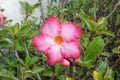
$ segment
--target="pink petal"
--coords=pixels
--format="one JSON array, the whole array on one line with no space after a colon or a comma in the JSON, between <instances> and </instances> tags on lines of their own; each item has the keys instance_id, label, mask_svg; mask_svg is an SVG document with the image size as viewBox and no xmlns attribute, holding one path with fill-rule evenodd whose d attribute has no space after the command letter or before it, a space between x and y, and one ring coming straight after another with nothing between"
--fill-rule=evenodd
<instances>
[{"instance_id":1,"label":"pink petal","mask_svg":"<svg viewBox=\"0 0 120 80\"><path fill-rule=\"evenodd\" d=\"M65 57L63 58L67 58L76 59L80 57L80 45L78 40L70 42L65 42L62 46L62 55Z\"/></svg>"},{"instance_id":2,"label":"pink petal","mask_svg":"<svg viewBox=\"0 0 120 80\"><path fill-rule=\"evenodd\" d=\"M50 36L43 34L39 34L37 35L32 39L32 43L35 48L39 51L45 53L49 47L53 46L54 44L54 42Z\"/></svg>"},{"instance_id":3,"label":"pink petal","mask_svg":"<svg viewBox=\"0 0 120 80\"><path fill-rule=\"evenodd\" d=\"M75 23L73 22L67 22L62 24L62 29L61 34L65 41L69 41L79 38L82 32L81 28Z\"/></svg>"},{"instance_id":4,"label":"pink petal","mask_svg":"<svg viewBox=\"0 0 120 80\"><path fill-rule=\"evenodd\" d=\"M4 24L3 23L3 19L4 17L2 13L0 13L0 25Z\"/></svg>"},{"instance_id":5,"label":"pink petal","mask_svg":"<svg viewBox=\"0 0 120 80\"><path fill-rule=\"evenodd\" d=\"M60 47L56 45L51 47L47 50L47 54L46 55L48 59L48 63L52 65L53 65L61 61L63 58L61 54Z\"/></svg>"},{"instance_id":6,"label":"pink petal","mask_svg":"<svg viewBox=\"0 0 120 80\"><path fill-rule=\"evenodd\" d=\"M61 29L61 25L59 20L56 18L52 16L48 17L48 18L44 24L42 28L42 33L49 35L53 37L59 34L60 34Z\"/></svg>"},{"instance_id":7,"label":"pink petal","mask_svg":"<svg viewBox=\"0 0 120 80\"><path fill-rule=\"evenodd\" d=\"M64 58L61 62L61 65L66 66L70 66L70 62L65 59Z\"/></svg>"}]
</instances>

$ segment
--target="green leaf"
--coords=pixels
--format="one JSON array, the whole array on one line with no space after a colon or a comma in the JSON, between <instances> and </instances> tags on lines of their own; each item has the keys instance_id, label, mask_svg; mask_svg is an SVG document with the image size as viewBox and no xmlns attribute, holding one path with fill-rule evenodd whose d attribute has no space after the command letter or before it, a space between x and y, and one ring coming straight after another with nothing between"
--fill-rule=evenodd
<instances>
[{"instance_id":1,"label":"green leaf","mask_svg":"<svg viewBox=\"0 0 120 80\"><path fill-rule=\"evenodd\" d=\"M94 61L95 59L99 54L99 52L100 54L104 47L104 42L102 38L98 36L99 37L95 37L92 41L92 43L91 41L86 51L85 52L85 56L83 62L88 63L90 63Z\"/></svg>"},{"instance_id":2,"label":"green leaf","mask_svg":"<svg viewBox=\"0 0 120 80\"><path fill-rule=\"evenodd\" d=\"M103 76L105 74L109 65L108 60L102 61L103 60L98 60L96 66L96 70L99 71Z\"/></svg>"},{"instance_id":3,"label":"green leaf","mask_svg":"<svg viewBox=\"0 0 120 80\"><path fill-rule=\"evenodd\" d=\"M43 67L37 66L33 68L32 67L32 71L34 74L42 72L44 69Z\"/></svg>"},{"instance_id":4,"label":"green leaf","mask_svg":"<svg viewBox=\"0 0 120 80\"><path fill-rule=\"evenodd\" d=\"M99 32L102 34L108 36L115 37L115 34L109 30L103 30Z\"/></svg>"},{"instance_id":5,"label":"green leaf","mask_svg":"<svg viewBox=\"0 0 120 80\"><path fill-rule=\"evenodd\" d=\"M58 74L62 73L64 69L63 65L62 67L61 64L56 64L55 67L55 73Z\"/></svg>"},{"instance_id":6,"label":"green leaf","mask_svg":"<svg viewBox=\"0 0 120 80\"><path fill-rule=\"evenodd\" d=\"M28 55L26 55L25 61L25 65L28 66L29 66L29 64L31 60L30 56Z\"/></svg>"},{"instance_id":7,"label":"green leaf","mask_svg":"<svg viewBox=\"0 0 120 80\"><path fill-rule=\"evenodd\" d=\"M14 32L13 27L10 27L6 26L5 25L4 30L7 31L12 35L14 34Z\"/></svg>"},{"instance_id":8,"label":"green leaf","mask_svg":"<svg viewBox=\"0 0 120 80\"><path fill-rule=\"evenodd\" d=\"M109 68L108 68L106 73L104 77L104 80L114 80L114 74L115 74L113 70Z\"/></svg>"},{"instance_id":9,"label":"green leaf","mask_svg":"<svg viewBox=\"0 0 120 80\"><path fill-rule=\"evenodd\" d=\"M60 75L56 78L58 78L58 80L66 80L66 76L64 75Z\"/></svg>"},{"instance_id":10,"label":"green leaf","mask_svg":"<svg viewBox=\"0 0 120 80\"><path fill-rule=\"evenodd\" d=\"M43 72L42 75L45 76L52 77L53 76L53 72L49 70L47 70Z\"/></svg>"},{"instance_id":11,"label":"green leaf","mask_svg":"<svg viewBox=\"0 0 120 80\"><path fill-rule=\"evenodd\" d=\"M0 69L0 77L1 77L14 80L18 80L12 73L5 69Z\"/></svg>"},{"instance_id":12,"label":"green leaf","mask_svg":"<svg viewBox=\"0 0 120 80\"><path fill-rule=\"evenodd\" d=\"M17 33L19 30L19 23L17 23L15 24L13 30L14 28L14 33Z\"/></svg>"},{"instance_id":13,"label":"green leaf","mask_svg":"<svg viewBox=\"0 0 120 80\"><path fill-rule=\"evenodd\" d=\"M1 41L0 42L0 49L1 47L4 48L8 47L9 43L7 41L3 40Z\"/></svg>"},{"instance_id":14,"label":"green leaf","mask_svg":"<svg viewBox=\"0 0 120 80\"><path fill-rule=\"evenodd\" d=\"M3 38L8 38L8 35L5 30L0 30L0 38L5 37Z\"/></svg>"},{"instance_id":15,"label":"green leaf","mask_svg":"<svg viewBox=\"0 0 120 80\"><path fill-rule=\"evenodd\" d=\"M40 3L36 3L32 8L32 10L34 10L39 7L40 7Z\"/></svg>"},{"instance_id":16,"label":"green leaf","mask_svg":"<svg viewBox=\"0 0 120 80\"><path fill-rule=\"evenodd\" d=\"M25 66L25 65L24 61L20 58L18 58L18 60L21 64Z\"/></svg>"},{"instance_id":17,"label":"green leaf","mask_svg":"<svg viewBox=\"0 0 120 80\"><path fill-rule=\"evenodd\" d=\"M10 58L3 56L0 57L2 60L3 62L4 60L4 64L8 64L7 67L9 65L11 67L17 67L17 62L16 58Z\"/></svg>"},{"instance_id":18,"label":"green leaf","mask_svg":"<svg viewBox=\"0 0 120 80\"><path fill-rule=\"evenodd\" d=\"M25 21L27 22L25 23L24 24L20 30L20 33L24 33L30 30L31 27L33 23L31 20L27 20L29 21Z\"/></svg>"},{"instance_id":19,"label":"green leaf","mask_svg":"<svg viewBox=\"0 0 120 80\"><path fill-rule=\"evenodd\" d=\"M14 40L13 44L15 48L19 51L23 51L24 50L23 43L21 40Z\"/></svg>"},{"instance_id":20,"label":"green leaf","mask_svg":"<svg viewBox=\"0 0 120 80\"><path fill-rule=\"evenodd\" d=\"M105 17L101 17L98 21L98 22L96 23L100 25L100 29L102 29L108 25L108 22L106 18Z\"/></svg>"},{"instance_id":21,"label":"green leaf","mask_svg":"<svg viewBox=\"0 0 120 80\"><path fill-rule=\"evenodd\" d=\"M27 14L31 13L30 12L30 10L32 7L28 2L24 2L20 1L20 3L19 1L20 5L22 8L26 13Z\"/></svg>"},{"instance_id":22,"label":"green leaf","mask_svg":"<svg viewBox=\"0 0 120 80\"><path fill-rule=\"evenodd\" d=\"M37 57L33 57L33 59L32 57L28 65L28 66L32 66L31 65L36 63L39 59Z\"/></svg>"},{"instance_id":23,"label":"green leaf","mask_svg":"<svg viewBox=\"0 0 120 80\"><path fill-rule=\"evenodd\" d=\"M37 67L33 67L32 70L29 70L25 71L25 76L23 77L27 78L30 77L35 74L36 74L41 72L45 69L39 66L35 66Z\"/></svg>"},{"instance_id":24,"label":"green leaf","mask_svg":"<svg viewBox=\"0 0 120 80\"><path fill-rule=\"evenodd\" d=\"M120 54L120 50L116 47L112 49L112 52L115 53Z\"/></svg>"}]
</instances>

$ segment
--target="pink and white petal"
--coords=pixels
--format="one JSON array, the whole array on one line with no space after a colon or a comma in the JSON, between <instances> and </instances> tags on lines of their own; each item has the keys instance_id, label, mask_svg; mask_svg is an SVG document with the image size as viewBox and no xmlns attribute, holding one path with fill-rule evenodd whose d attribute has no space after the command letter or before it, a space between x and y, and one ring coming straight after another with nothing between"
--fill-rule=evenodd
<instances>
[{"instance_id":1,"label":"pink and white petal","mask_svg":"<svg viewBox=\"0 0 120 80\"><path fill-rule=\"evenodd\" d=\"M76 59L80 57L80 45L78 40L74 41L68 42L64 42L63 46L62 44L62 54L64 58L67 58Z\"/></svg>"},{"instance_id":2,"label":"pink and white petal","mask_svg":"<svg viewBox=\"0 0 120 80\"><path fill-rule=\"evenodd\" d=\"M42 27L42 33L44 34L51 35L49 36L53 37L57 35L60 34L61 28L61 24L59 20L60 19L55 18L57 17L49 16L51 17L48 17L46 21Z\"/></svg>"},{"instance_id":3,"label":"pink and white petal","mask_svg":"<svg viewBox=\"0 0 120 80\"><path fill-rule=\"evenodd\" d=\"M67 22L62 24L62 29L61 34L65 41L70 41L76 39L80 37L82 32L81 28L75 23L73 22Z\"/></svg>"},{"instance_id":4,"label":"pink and white petal","mask_svg":"<svg viewBox=\"0 0 120 80\"><path fill-rule=\"evenodd\" d=\"M47 50L47 54L46 55L48 59L48 63L52 65L53 65L59 62L63 59L60 48L60 47L56 45L51 47Z\"/></svg>"},{"instance_id":5,"label":"pink and white petal","mask_svg":"<svg viewBox=\"0 0 120 80\"><path fill-rule=\"evenodd\" d=\"M37 35L32 39L32 43L35 48L39 51L44 53L45 55L45 53L49 47L53 46L54 45L54 41L53 40L50 36L43 34L39 34Z\"/></svg>"},{"instance_id":6,"label":"pink and white petal","mask_svg":"<svg viewBox=\"0 0 120 80\"><path fill-rule=\"evenodd\" d=\"M70 66L70 62L68 60L64 59L60 62L62 64L60 65L66 66Z\"/></svg>"}]
</instances>

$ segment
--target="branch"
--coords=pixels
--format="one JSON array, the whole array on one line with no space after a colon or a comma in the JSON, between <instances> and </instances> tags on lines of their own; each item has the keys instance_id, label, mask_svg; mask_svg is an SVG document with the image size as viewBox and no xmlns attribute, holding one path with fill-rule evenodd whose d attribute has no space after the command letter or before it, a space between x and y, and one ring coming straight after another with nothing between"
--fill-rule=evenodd
<instances>
[{"instance_id":1,"label":"branch","mask_svg":"<svg viewBox=\"0 0 120 80\"><path fill-rule=\"evenodd\" d=\"M118 4L117 2L113 10L110 14L105 17L108 18L111 16L112 16L112 15L116 10L117 8L120 4L120 0L118 2Z\"/></svg>"}]
</instances>

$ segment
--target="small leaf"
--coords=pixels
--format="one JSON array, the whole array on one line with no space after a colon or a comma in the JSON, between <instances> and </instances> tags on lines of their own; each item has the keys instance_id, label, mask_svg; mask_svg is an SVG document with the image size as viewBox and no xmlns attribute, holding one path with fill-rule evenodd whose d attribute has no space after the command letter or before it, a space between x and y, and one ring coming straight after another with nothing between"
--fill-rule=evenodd
<instances>
[{"instance_id":1,"label":"small leaf","mask_svg":"<svg viewBox=\"0 0 120 80\"><path fill-rule=\"evenodd\" d=\"M115 37L115 34L109 30L103 30L99 32L102 34L108 36Z\"/></svg>"},{"instance_id":2,"label":"small leaf","mask_svg":"<svg viewBox=\"0 0 120 80\"><path fill-rule=\"evenodd\" d=\"M98 36L99 37L95 37L92 41L92 43L91 41L86 51L85 52L85 56L83 61L86 63L90 63L94 61L95 59L99 54L99 52L100 54L104 47L104 42L102 38Z\"/></svg>"},{"instance_id":3,"label":"small leaf","mask_svg":"<svg viewBox=\"0 0 120 80\"><path fill-rule=\"evenodd\" d=\"M66 80L65 77L66 79L65 75L60 75L56 78L58 78L58 80Z\"/></svg>"},{"instance_id":4,"label":"small leaf","mask_svg":"<svg viewBox=\"0 0 120 80\"><path fill-rule=\"evenodd\" d=\"M28 55L26 55L25 61L25 65L28 66L29 66L29 64L31 60L30 56Z\"/></svg>"},{"instance_id":5,"label":"small leaf","mask_svg":"<svg viewBox=\"0 0 120 80\"><path fill-rule=\"evenodd\" d=\"M13 44L15 48L19 51L23 51L24 50L23 43L21 40L14 40Z\"/></svg>"},{"instance_id":6,"label":"small leaf","mask_svg":"<svg viewBox=\"0 0 120 80\"><path fill-rule=\"evenodd\" d=\"M116 47L112 49L112 52L115 53L120 54L120 50Z\"/></svg>"},{"instance_id":7,"label":"small leaf","mask_svg":"<svg viewBox=\"0 0 120 80\"><path fill-rule=\"evenodd\" d=\"M28 65L28 66L32 66L31 65L36 63L39 59L37 57L33 57L33 59L32 57Z\"/></svg>"},{"instance_id":8,"label":"small leaf","mask_svg":"<svg viewBox=\"0 0 120 80\"><path fill-rule=\"evenodd\" d=\"M36 3L32 8L33 10L39 7L40 7L40 3Z\"/></svg>"},{"instance_id":9,"label":"small leaf","mask_svg":"<svg viewBox=\"0 0 120 80\"><path fill-rule=\"evenodd\" d=\"M62 73L64 69L64 67L59 64L56 64L55 67L55 73L58 74Z\"/></svg>"},{"instance_id":10,"label":"small leaf","mask_svg":"<svg viewBox=\"0 0 120 80\"><path fill-rule=\"evenodd\" d=\"M17 33L19 30L19 23L17 23L15 24L13 30L14 28L14 33Z\"/></svg>"},{"instance_id":11,"label":"small leaf","mask_svg":"<svg viewBox=\"0 0 120 80\"><path fill-rule=\"evenodd\" d=\"M106 73L106 72L109 65L108 60L102 61L103 60L98 60L96 66L96 70L100 72L102 76L103 75Z\"/></svg>"},{"instance_id":12,"label":"small leaf","mask_svg":"<svg viewBox=\"0 0 120 80\"><path fill-rule=\"evenodd\" d=\"M99 24L101 29L102 29L108 25L107 19L104 17L102 17L98 20L97 24Z\"/></svg>"},{"instance_id":13,"label":"small leaf","mask_svg":"<svg viewBox=\"0 0 120 80\"><path fill-rule=\"evenodd\" d=\"M43 72L42 75L45 76L52 77L53 76L53 72L49 70L47 70Z\"/></svg>"},{"instance_id":14,"label":"small leaf","mask_svg":"<svg viewBox=\"0 0 120 80\"><path fill-rule=\"evenodd\" d=\"M112 69L108 68L106 73L104 77L104 80L114 80L114 71Z\"/></svg>"},{"instance_id":15,"label":"small leaf","mask_svg":"<svg viewBox=\"0 0 120 80\"><path fill-rule=\"evenodd\" d=\"M1 77L14 80L18 80L12 73L5 69L0 69L0 77Z\"/></svg>"},{"instance_id":16,"label":"small leaf","mask_svg":"<svg viewBox=\"0 0 120 80\"><path fill-rule=\"evenodd\" d=\"M4 30L7 31L12 35L14 34L13 28L11 27L6 26L5 25Z\"/></svg>"},{"instance_id":17,"label":"small leaf","mask_svg":"<svg viewBox=\"0 0 120 80\"><path fill-rule=\"evenodd\" d=\"M29 20L25 23L24 24L20 30L20 33L24 33L30 30L31 27L33 23L31 23L33 22Z\"/></svg>"},{"instance_id":18,"label":"small leaf","mask_svg":"<svg viewBox=\"0 0 120 80\"><path fill-rule=\"evenodd\" d=\"M41 72L45 69L44 68L39 66L37 66L33 68L32 71L34 74Z\"/></svg>"},{"instance_id":19,"label":"small leaf","mask_svg":"<svg viewBox=\"0 0 120 80\"><path fill-rule=\"evenodd\" d=\"M18 60L21 64L25 66L25 65L24 61L20 58L18 58Z\"/></svg>"},{"instance_id":20,"label":"small leaf","mask_svg":"<svg viewBox=\"0 0 120 80\"><path fill-rule=\"evenodd\" d=\"M13 67L17 67L17 62L16 58L9 58L4 56L0 56L0 57L2 60L2 62L3 60L6 65L7 63L7 66Z\"/></svg>"}]
</instances>

